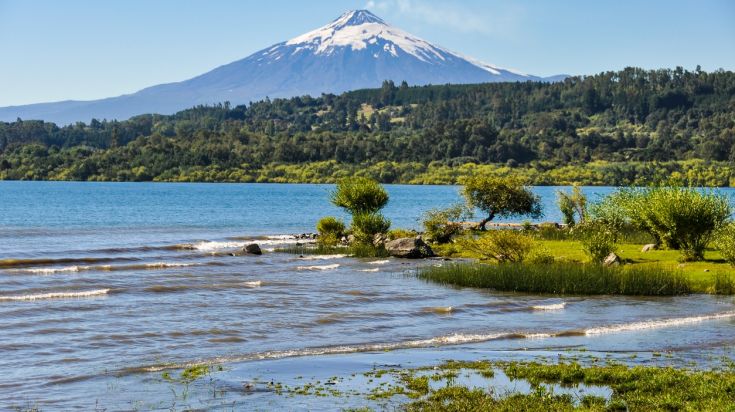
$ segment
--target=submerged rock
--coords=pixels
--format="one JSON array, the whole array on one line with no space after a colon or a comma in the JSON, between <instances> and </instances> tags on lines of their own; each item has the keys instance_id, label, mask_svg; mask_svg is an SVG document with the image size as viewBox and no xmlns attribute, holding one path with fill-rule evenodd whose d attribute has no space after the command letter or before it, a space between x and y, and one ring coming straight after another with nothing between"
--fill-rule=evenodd
<instances>
[{"instance_id":1,"label":"submerged rock","mask_svg":"<svg viewBox=\"0 0 735 412\"><path fill-rule=\"evenodd\" d=\"M262 255L262 253L261 249L258 244L253 243L245 245L243 249L243 250L246 254L261 255Z\"/></svg>"},{"instance_id":2,"label":"submerged rock","mask_svg":"<svg viewBox=\"0 0 735 412\"><path fill-rule=\"evenodd\" d=\"M618 266L623 263L622 262L621 258L616 254L612 251L603 261L603 266L609 267L614 266Z\"/></svg>"},{"instance_id":3,"label":"submerged rock","mask_svg":"<svg viewBox=\"0 0 735 412\"><path fill-rule=\"evenodd\" d=\"M420 236L413 238L401 238L386 242L385 247L389 254L394 257L403 258L409 258L414 259L431 257L435 256L431 248L422 240Z\"/></svg>"}]
</instances>

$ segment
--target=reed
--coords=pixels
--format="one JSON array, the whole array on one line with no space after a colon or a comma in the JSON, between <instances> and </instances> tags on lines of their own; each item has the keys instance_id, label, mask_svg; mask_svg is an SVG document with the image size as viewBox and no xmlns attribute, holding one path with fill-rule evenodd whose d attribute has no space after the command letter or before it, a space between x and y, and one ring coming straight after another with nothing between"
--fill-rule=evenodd
<instances>
[{"instance_id":1,"label":"reed","mask_svg":"<svg viewBox=\"0 0 735 412\"><path fill-rule=\"evenodd\" d=\"M433 266L417 269L417 276L422 279L439 283L465 287L487 288L502 291L537 293L598 295L605 294L615 295L670 296L691 293L691 287L686 277L681 272L668 270L660 267L604 267L599 265L558 262L545 265L517 263L492 265L477 263L463 263L437 267Z\"/></svg>"}]
</instances>

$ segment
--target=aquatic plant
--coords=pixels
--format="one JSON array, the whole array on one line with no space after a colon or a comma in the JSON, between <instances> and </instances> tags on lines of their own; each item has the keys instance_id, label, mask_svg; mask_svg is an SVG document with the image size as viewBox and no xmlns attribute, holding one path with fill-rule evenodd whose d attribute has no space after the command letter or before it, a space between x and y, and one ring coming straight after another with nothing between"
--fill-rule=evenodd
<instances>
[{"instance_id":1,"label":"aquatic plant","mask_svg":"<svg viewBox=\"0 0 735 412\"><path fill-rule=\"evenodd\" d=\"M541 264L525 264L511 263L494 265L478 263L461 263L437 267L431 266L417 269L417 275L420 279L445 284L466 287L488 288L503 291L536 293L573 294L657 295L664 296L686 294L690 292L691 288L685 276L680 272L653 266L639 267L603 267L599 265L562 262Z\"/></svg>"}]
</instances>

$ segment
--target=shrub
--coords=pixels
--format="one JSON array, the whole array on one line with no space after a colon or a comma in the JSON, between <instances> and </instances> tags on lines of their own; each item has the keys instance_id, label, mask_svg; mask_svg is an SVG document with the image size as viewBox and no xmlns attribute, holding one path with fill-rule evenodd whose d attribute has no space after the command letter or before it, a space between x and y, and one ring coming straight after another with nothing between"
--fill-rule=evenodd
<instances>
[{"instance_id":1,"label":"shrub","mask_svg":"<svg viewBox=\"0 0 735 412\"><path fill-rule=\"evenodd\" d=\"M333 204L344 209L352 214L376 213L388 203L389 197L384 187L374 180L363 177L352 177L340 181L337 185L335 190L330 194L330 199Z\"/></svg>"},{"instance_id":2,"label":"shrub","mask_svg":"<svg viewBox=\"0 0 735 412\"><path fill-rule=\"evenodd\" d=\"M577 228L577 232L584 251L590 258L592 262L598 263L602 263L609 254L615 252L616 248L615 246L616 238L615 231L603 222L597 221L589 221Z\"/></svg>"},{"instance_id":3,"label":"shrub","mask_svg":"<svg viewBox=\"0 0 735 412\"><path fill-rule=\"evenodd\" d=\"M443 209L433 209L424 213L421 221L427 236L431 241L441 244L450 242L454 236L462 232L462 225L456 221L469 214L466 208L462 204Z\"/></svg>"},{"instance_id":4,"label":"shrub","mask_svg":"<svg viewBox=\"0 0 735 412\"><path fill-rule=\"evenodd\" d=\"M555 258L548 249L542 246L538 246L533 248L526 258L526 262L533 264L550 264L555 262Z\"/></svg>"},{"instance_id":5,"label":"shrub","mask_svg":"<svg viewBox=\"0 0 735 412\"><path fill-rule=\"evenodd\" d=\"M484 234L478 238L466 238L460 243L466 250L484 259L494 260L500 263L509 262L522 262L527 256L534 246L534 241L530 236L515 230L491 230Z\"/></svg>"},{"instance_id":6,"label":"shrub","mask_svg":"<svg viewBox=\"0 0 735 412\"><path fill-rule=\"evenodd\" d=\"M345 233L345 224L336 217L328 216L319 220L316 227L319 234L319 243L327 245L336 245Z\"/></svg>"},{"instance_id":7,"label":"shrub","mask_svg":"<svg viewBox=\"0 0 735 412\"><path fill-rule=\"evenodd\" d=\"M353 234L357 242L365 244L372 244L376 234L382 233L386 233L390 227L390 220L386 219L381 213L359 213L354 215L353 214L352 228Z\"/></svg>"},{"instance_id":8,"label":"shrub","mask_svg":"<svg viewBox=\"0 0 735 412\"><path fill-rule=\"evenodd\" d=\"M733 266L735 266L735 223L731 222L728 224L723 226L719 232L713 245L718 249L725 260Z\"/></svg>"},{"instance_id":9,"label":"shrub","mask_svg":"<svg viewBox=\"0 0 735 412\"><path fill-rule=\"evenodd\" d=\"M693 188L661 187L644 189L627 189L616 194L614 203L635 226L651 234L654 239L671 249L680 250L684 261L703 260L704 249L713 238L715 233L726 223L732 212L728 199L723 196L710 191L699 191Z\"/></svg>"},{"instance_id":10,"label":"shrub","mask_svg":"<svg viewBox=\"0 0 735 412\"><path fill-rule=\"evenodd\" d=\"M463 193L469 208L478 208L489 215L479 223L478 227L483 230L487 223L496 217L527 216L534 218L542 217L542 213L539 196L536 195L518 179L507 177L481 176L473 176L466 180Z\"/></svg>"},{"instance_id":11,"label":"shrub","mask_svg":"<svg viewBox=\"0 0 735 412\"><path fill-rule=\"evenodd\" d=\"M569 226L573 226L576 224L575 215L579 218L579 222L584 222L587 214L587 210L586 206L587 202L587 198L581 191L578 185L573 185L571 193L561 191L557 191L557 203L563 216L564 223Z\"/></svg>"}]
</instances>

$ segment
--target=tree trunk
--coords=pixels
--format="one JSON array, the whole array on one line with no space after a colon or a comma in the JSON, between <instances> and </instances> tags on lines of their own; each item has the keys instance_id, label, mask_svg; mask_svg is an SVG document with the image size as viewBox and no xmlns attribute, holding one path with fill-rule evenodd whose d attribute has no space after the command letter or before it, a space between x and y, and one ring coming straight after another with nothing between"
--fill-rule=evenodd
<instances>
[{"instance_id":1,"label":"tree trunk","mask_svg":"<svg viewBox=\"0 0 735 412\"><path fill-rule=\"evenodd\" d=\"M487 218L484 219L479 222L477 226L477 229L482 231L486 230L486 224L492 220L493 220L495 216L495 212L490 212L490 213Z\"/></svg>"}]
</instances>

